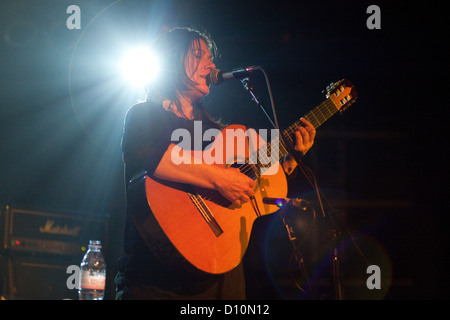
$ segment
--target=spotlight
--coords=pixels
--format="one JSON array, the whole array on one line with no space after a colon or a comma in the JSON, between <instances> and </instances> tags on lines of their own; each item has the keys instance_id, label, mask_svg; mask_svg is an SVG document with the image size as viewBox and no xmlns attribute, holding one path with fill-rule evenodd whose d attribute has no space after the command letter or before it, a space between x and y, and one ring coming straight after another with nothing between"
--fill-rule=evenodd
<instances>
[{"instance_id":1,"label":"spotlight","mask_svg":"<svg viewBox=\"0 0 450 320\"><path fill-rule=\"evenodd\" d=\"M143 87L150 82L155 79L159 71L158 61L149 48L141 47L129 51L124 57L121 63L121 70L123 74L126 78L133 86L138 87Z\"/></svg>"}]
</instances>

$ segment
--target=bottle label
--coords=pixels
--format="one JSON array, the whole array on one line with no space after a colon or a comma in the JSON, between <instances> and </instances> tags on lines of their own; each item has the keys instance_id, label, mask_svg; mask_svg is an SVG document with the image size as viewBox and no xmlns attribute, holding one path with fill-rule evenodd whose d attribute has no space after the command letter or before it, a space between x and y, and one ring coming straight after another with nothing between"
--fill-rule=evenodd
<instances>
[{"instance_id":1,"label":"bottle label","mask_svg":"<svg viewBox=\"0 0 450 320\"><path fill-rule=\"evenodd\" d=\"M83 272L82 270L81 275L80 288L83 289L100 290L104 290L105 288L105 276L106 275L97 273L95 274L90 274L90 272Z\"/></svg>"}]
</instances>

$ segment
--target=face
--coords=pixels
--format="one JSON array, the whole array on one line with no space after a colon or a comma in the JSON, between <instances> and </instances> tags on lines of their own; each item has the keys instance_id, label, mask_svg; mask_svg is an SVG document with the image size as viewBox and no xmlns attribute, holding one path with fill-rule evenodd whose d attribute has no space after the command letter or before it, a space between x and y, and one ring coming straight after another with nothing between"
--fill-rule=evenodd
<instances>
[{"instance_id":1,"label":"face","mask_svg":"<svg viewBox=\"0 0 450 320\"><path fill-rule=\"evenodd\" d=\"M206 78L213 69L215 69L211 54L206 43L202 38L200 41L193 41L193 42L185 60L186 73L189 78L194 84L188 86L188 88L183 93L184 96L190 98L192 102L198 100L209 93L209 85L207 82Z\"/></svg>"}]
</instances>

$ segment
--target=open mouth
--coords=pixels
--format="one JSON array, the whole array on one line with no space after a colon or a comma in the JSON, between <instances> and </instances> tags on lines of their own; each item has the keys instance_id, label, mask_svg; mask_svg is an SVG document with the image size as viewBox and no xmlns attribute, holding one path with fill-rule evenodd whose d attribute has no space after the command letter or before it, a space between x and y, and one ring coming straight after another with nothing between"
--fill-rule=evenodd
<instances>
[{"instance_id":1,"label":"open mouth","mask_svg":"<svg viewBox=\"0 0 450 320\"><path fill-rule=\"evenodd\" d=\"M206 85L209 86L210 86L211 82L210 81L209 73L208 75L202 76L200 76L206 80Z\"/></svg>"}]
</instances>

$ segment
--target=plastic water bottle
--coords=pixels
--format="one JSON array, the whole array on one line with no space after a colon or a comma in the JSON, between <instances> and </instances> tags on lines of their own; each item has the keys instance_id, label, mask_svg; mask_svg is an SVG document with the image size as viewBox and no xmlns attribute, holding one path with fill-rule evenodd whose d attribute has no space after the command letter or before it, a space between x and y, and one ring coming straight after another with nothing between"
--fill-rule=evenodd
<instances>
[{"instance_id":1,"label":"plastic water bottle","mask_svg":"<svg viewBox=\"0 0 450 320\"><path fill-rule=\"evenodd\" d=\"M88 250L82 260L80 267L80 287L78 291L79 299L82 300L103 300L105 287L106 273L106 265L101 250L101 241L95 240L90 240Z\"/></svg>"}]
</instances>

